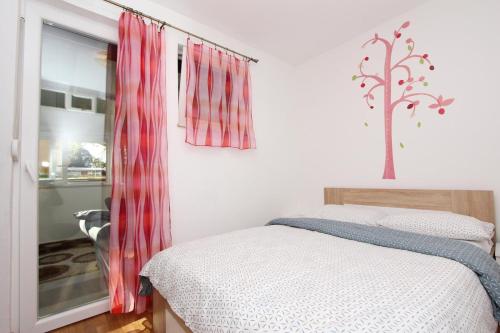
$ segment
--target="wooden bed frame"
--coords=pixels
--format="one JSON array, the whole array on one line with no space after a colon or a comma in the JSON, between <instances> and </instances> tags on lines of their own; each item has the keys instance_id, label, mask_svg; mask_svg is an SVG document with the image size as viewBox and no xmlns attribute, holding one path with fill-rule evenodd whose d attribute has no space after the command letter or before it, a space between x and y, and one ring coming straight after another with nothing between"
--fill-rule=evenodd
<instances>
[{"instance_id":1,"label":"wooden bed frame","mask_svg":"<svg viewBox=\"0 0 500 333\"><path fill-rule=\"evenodd\" d=\"M349 204L406 208L448 211L477 218L483 221L495 224L495 216L493 196L493 191L467 190L424 190L402 189L373 189L351 188L324 188L324 204ZM173 312L168 303L155 288L153 296L153 325L155 333L193 333L185 324L184 321Z\"/></svg>"}]
</instances>

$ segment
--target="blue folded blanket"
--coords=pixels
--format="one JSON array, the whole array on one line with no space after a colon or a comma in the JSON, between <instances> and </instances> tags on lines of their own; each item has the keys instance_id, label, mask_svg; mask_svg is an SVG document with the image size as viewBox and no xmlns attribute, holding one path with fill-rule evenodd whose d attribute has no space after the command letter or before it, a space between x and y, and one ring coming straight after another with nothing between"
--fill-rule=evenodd
<instances>
[{"instance_id":1,"label":"blue folded blanket","mask_svg":"<svg viewBox=\"0 0 500 333\"><path fill-rule=\"evenodd\" d=\"M475 272L491 300L495 319L500 322L500 267L492 257L483 250L471 244L451 239L408 232L392 229L330 220L311 218L279 218L271 221L266 225L281 225L314 231L338 237L385 247L404 250L451 259L460 263Z\"/></svg>"}]
</instances>

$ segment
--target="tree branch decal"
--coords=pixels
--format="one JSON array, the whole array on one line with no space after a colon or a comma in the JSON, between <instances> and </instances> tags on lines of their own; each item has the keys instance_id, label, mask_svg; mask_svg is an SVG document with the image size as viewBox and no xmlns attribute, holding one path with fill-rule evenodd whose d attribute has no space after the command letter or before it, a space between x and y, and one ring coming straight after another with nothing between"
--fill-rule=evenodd
<instances>
[{"instance_id":1,"label":"tree branch decal","mask_svg":"<svg viewBox=\"0 0 500 333\"><path fill-rule=\"evenodd\" d=\"M414 117L418 106L425 100L430 100L429 109L437 109L439 115L443 116L446 112L445 107L453 103L454 99L450 98L445 99L442 95L437 96L423 91L417 90L427 88L428 82L425 76L421 76L415 79L412 67L417 61L420 65L426 65L429 71L434 71L435 67L431 61L427 53L418 54L414 53L415 43L412 38L407 38L405 42L408 53L402 58L393 62L392 54L395 47L401 39L404 30L410 26L410 22L406 20L398 29L394 31L391 42L387 39L376 34L362 45L363 48L376 44L382 45L385 49L384 72L382 76L377 73L369 74L364 67L370 58L366 55L358 65L359 73L352 76L353 81L361 79L360 87L367 90L363 97L368 107L374 109L375 96L374 92L379 88L383 88L383 97L385 136L385 163L383 175L383 179L395 179L395 173L393 155L392 125L393 113L401 104L406 106L405 110L410 110L410 117ZM393 88L402 90L399 97L393 97ZM402 77L396 82L393 77ZM401 149L405 146L400 142ZM419 121L417 127L422 126Z\"/></svg>"}]
</instances>

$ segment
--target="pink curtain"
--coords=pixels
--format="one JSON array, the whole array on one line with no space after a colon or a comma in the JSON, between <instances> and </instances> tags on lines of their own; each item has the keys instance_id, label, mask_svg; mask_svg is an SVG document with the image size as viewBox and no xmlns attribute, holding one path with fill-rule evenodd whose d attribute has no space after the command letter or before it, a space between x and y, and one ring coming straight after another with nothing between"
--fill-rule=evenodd
<instances>
[{"instance_id":1,"label":"pink curtain","mask_svg":"<svg viewBox=\"0 0 500 333\"><path fill-rule=\"evenodd\" d=\"M202 44L195 44L188 39L187 44L186 109L186 142L193 145L221 147L232 147L242 149L256 148L252 117L251 92L251 82L249 65L248 61L243 60L219 50L214 49Z\"/></svg>"},{"instance_id":2,"label":"pink curtain","mask_svg":"<svg viewBox=\"0 0 500 333\"><path fill-rule=\"evenodd\" d=\"M138 295L139 285L139 273L144 264L156 253L171 245L169 199L167 173L167 150L165 88L165 52L164 31L154 24L147 25L139 18L125 11L119 19L119 35L116 77L116 107L114 129L110 250L110 268L109 287L111 313L123 313L135 310L140 313L145 310L150 300Z\"/></svg>"}]
</instances>

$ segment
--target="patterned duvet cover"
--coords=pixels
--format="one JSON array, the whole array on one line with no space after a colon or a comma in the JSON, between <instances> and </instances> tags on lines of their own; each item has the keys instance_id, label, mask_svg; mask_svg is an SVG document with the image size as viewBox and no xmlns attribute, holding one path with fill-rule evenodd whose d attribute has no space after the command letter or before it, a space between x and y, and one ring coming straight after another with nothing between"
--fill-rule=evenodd
<instances>
[{"instance_id":1,"label":"patterned duvet cover","mask_svg":"<svg viewBox=\"0 0 500 333\"><path fill-rule=\"evenodd\" d=\"M193 332L496 332L497 323L494 318L492 302L476 273L459 262L442 257L376 245L277 223L277 225L253 228L180 244L159 253L148 262L141 272L168 301L171 307Z\"/></svg>"}]
</instances>

